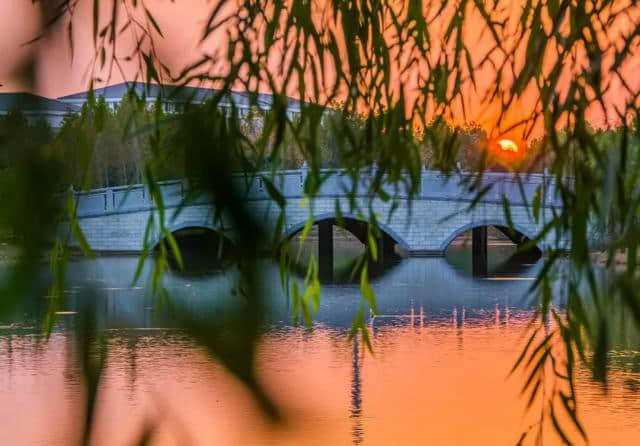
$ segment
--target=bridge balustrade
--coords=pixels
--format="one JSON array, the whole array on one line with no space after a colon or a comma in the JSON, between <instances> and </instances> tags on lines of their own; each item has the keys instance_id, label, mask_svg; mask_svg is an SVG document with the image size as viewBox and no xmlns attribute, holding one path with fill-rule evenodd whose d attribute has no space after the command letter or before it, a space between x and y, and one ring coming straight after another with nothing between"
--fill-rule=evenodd
<instances>
[{"instance_id":1,"label":"bridge balustrade","mask_svg":"<svg viewBox=\"0 0 640 446\"><path fill-rule=\"evenodd\" d=\"M464 180L472 182L472 174L462 174L446 175L440 172L424 170L422 174L419 188L413 199L469 201L476 199L479 190L491 183L491 189L482 196L481 202L503 203L503 196L513 205L530 205L538 187L544 183L543 206L559 206L560 202L555 195L555 182L552 178L539 174L522 175L519 179L514 174L494 173L485 173L479 187L472 190ZM138 211L155 207L148 186L141 184L104 188L75 193L78 216L87 216ZM304 169L287 170L272 172L259 172L255 174L233 174L232 183L238 195L248 200L267 200L271 198L265 181L271 181L285 198L299 198L304 196L304 187L308 171ZM375 171L370 169L359 173L355 186L350 176L346 175L346 171L328 169L321 171L321 175L330 175L320 187L317 196L322 197L343 197L354 191L358 197L370 196L370 185L374 178ZM188 200L188 205L211 203L210 197L203 193L188 196L189 186L183 179L158 183L165 207L176 207ZM400 199L409 199L409 179L391 184L382 178L381 187L387 195Z\"/></svg>"}]
</instances>

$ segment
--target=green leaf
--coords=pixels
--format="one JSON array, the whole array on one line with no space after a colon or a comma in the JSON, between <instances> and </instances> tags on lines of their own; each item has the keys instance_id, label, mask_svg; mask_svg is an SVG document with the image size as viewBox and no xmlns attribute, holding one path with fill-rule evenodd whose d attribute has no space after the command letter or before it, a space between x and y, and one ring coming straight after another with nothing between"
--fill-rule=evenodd
<instances>
[{"instance_id":1,"label":"green leaf","mask_svg":"<svg viewBox=\"0 0 640 446\"><path fill-rule=\"evenodd\" d=\"M541 195L542 187L541 185L536 188L532 201L532 209L534 220L537 224L539 222L539 218L541 205Z\"/></svg>"},{"instance_id":2,"label":"green leaf","mask_svg":"<svg viewBox=\"0 0 640 446\"><path fill-rule=\"evenodd\" d=\"M374 236L371 229L370 224L368 227L368 246L371 256L371 257L374 262L378 261L378 245L377 240Z\"/></svg>"},{"instance_id":3,"label":"green leaf","mask_svg":"<svg viewBox=\"0 0 640 446\"><path fill-rule=\"evenodd\" d=\"M508 230L509 230L512 236L515 235L514 226L512 217L510 204L508 200L505 195L502 195L502 200L503 210L505 217L506 222L508 226Z\"/></svg>"},{"instance_id":4,"label":"green leaf","mask_svg":"<svg viewBox=\"0 0 640 446\"><path fill-rule=\"evenodd\" d=\"M283 210L286 204L286 201L282 193L278 190L270 179L264 176L261 177L263 182L269 195L278 205Z\"/></svg>"},{"instance_id":5,"label":"green leaf","mask_svg":"<svg viewBox=\"0 0 640 446\"><path fill-rule=\"evenodd\" d=\"M164 228L163 231L166 242L168 242L171 251L174 256L179 268L184 270L184 264L180 249L172 233L168 229Z\"/></svg>"},{"instance_id":6,"label":"green leaf","mask_svg":"<svg viewBox=\"0 0 640 446\"><path fill-rule=\"evenodd\" d=\"M368 277L368 266L366 263L362 269L360 283L361 292L362 296L372 310L373 314L377 314L377 301L376 296L369 282Z\"/></svg>"},{"instance_id":7,"label":"green leaf","mask_svg":"<svg viewBox=\"0 0 640 446\"><path fill-rule=\"evenodd\" d=\"M95 255L85 236L76 219L74 217L70 222L72 233L75 239L78 243L82 251L86 256L94 259Z\"/></svg>"}]
</instances>

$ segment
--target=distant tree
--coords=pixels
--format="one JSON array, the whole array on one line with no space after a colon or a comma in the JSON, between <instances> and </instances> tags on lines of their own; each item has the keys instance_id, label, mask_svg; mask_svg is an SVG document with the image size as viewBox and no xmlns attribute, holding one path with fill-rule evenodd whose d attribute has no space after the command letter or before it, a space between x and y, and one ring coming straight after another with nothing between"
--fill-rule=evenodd
<instances>
[{"instance_id":1,"label":"distant tree","mask_svg":"<svg viewBox=\"0 0 640 446\"><path fill-rule=\"evenodd\" d=\"M147 163L153 162L158 171L160 179L179 178L183 173L176 161L181 158L172 152L168 142L173 129L169 121L161 127L156 126L157 119L165 121L161 104L156 104L148 110L144 101L131 93L124 97L116 111L110 110L102 97L97 99L91 96L83 106L80 113L68 116L54 139L55 150L61 154L67 167L67 181L77 189L117 186L141 182L143 178L143 171ZM158 149L153 157L151 146L153 142ZM157 130L152 139L149 132L152 128Z\"/></svg>"},{"instance_id":2,"label":"distant tree","mask_svg":"<svg viewBox=\"0 0 640 446\"><path fill-rule=\"evenodd\" d=\"M87 101L83 106L79 114L74 114L67 117L55 138L54 149L64 159L65 171L65 180L68 184L72 184L77 189L82 189L105 186L108 181L102 167L96 165L95 157L96 147L99 136L103 131L110 114L109 110L103 98L96 100L94 96L90 95Z\"/></svg>"},{"instance_id":3,"label":"distant tree","mask_svg":"<svg viewBox=\"0 0 640 446\"><path fill-rule=\"evenodd\" d=\"M53 130L44 118L29 121L20 111L14 110L5 115L0 117L0 169L6 169L15 164L18 157L27 156L30 152L41 150L52 142L54 135Z\"/></svg>"},{"instance_id":4,"label":"distant tree","mask_svg":"<svg viewBox=\"0 0 640 446\"><path fill-rule=\"evenodd\" d=\"M467 171L475 171L487 169L489 165L488 138L485 130L477 124L472 122L461 126L454 126L448 123L444 117L440 116L431 121L428 125L419 131L417 136L420 141L422 163L432 168L445 171L450 171L459 167Z\"/></svg>"}]
</instances>

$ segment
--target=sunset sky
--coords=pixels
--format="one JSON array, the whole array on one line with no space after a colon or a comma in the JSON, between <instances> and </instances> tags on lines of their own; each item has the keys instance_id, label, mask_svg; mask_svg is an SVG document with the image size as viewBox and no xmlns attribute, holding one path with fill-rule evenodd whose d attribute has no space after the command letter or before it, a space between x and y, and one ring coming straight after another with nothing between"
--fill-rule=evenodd
<instances>
[{"instance_id":1,"label":"sunset sky","mask_svg":"<svg viewBox=\"0 0 640 446\"><path fill-rule=\"evenodd\" d=\"M0 66L0 92L21 91L30 91L49 97L56 97L85 90L91 78L91 62L94 54L91 13L92 2L81 1L75 12L74 26L72 31L74 42L73 59L68 45L68 31L65 25L59 26L38 44L24 45L38 34L40 20L38 7L27 1L17 2L11 1L0 4L0 51L3 56L3 62ZM199 46L199 42L207 16L213 5L209 0L190 0L186 2L174 2L167 0L158 0L150 4L154 14L165 35L165 39L159 39L159 53L175 72L197 59L204 52L210 54L222 41L218 35ZM467 106L467 120L477 121L488 130L493 126L498 105L480 104L485 89L493 87L493 73L483 70L478 75L478 90L474 92L468 84L465 99ZM480 57L487 48L488 33L482 34L481 20L470 20L466 38L467 44L476 42L477 50L472 52L474 57ZM520 119L523 113L527 113L535 99L535 92L530 89L518 103L507 114L508 119L500 127L506 127ZM35 80L32 86L17 74L18 67L29 58L32 53L37 63ZM620 83L617 79L604 80L611 83L606 106L622 105L626 96ZM630 17L626 23L618 23L609 30L608 36L625 34L637 27L637 18ZM593 110L589 117L592 124L598 127L617 123L611 117L607 123L601 110ZM640 68L640 56L625 67L627 73L637 73ZM123 76L115 69L108 80L111 84L123 81ZM514 1L508 14L512 17L518 17L521 6ZM640 79L636 76L630 76L627 80L636 91L640 88ZM138 69L132 65L125 68L125 77L131 80ZM100 78L107 79L107 72L99 73ZM463 120L459 113L455 118L459 121ZM103 15L107 15L109 11L102 11ZM407 80L406 87L412 80Z\"/></svg>"}]
</instances>

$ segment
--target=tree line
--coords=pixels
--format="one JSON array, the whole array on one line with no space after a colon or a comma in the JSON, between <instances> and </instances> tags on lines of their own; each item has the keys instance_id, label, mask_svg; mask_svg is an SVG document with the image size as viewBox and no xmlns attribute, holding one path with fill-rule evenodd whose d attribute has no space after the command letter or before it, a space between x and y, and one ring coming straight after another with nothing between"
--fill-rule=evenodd
<instances>
[{"instance_id":1,"label":"tree line","mask_svg":"<svg viewBox=\"0 0 640 446\"><path fill-rule=\"evenodd\" d=\"M71 186L76 190L117 186L143 182L145 163L153 159L157 179L165 180L185 177L185 145L179 135L182 119L189 119L189 106L185 112L169 114L164 113L161 101L150 104L131 92L123 98L116 110L110 109L102 97L90 95L80 112L67 115L60 129L54 130L45 119L27 119L20 111L14 110L0 118L0 173L5 180L11 176L11 168L24 153L45 149L51 153L61 174L61 184ZM548 143L544 137L537 138L508 158L491 146L487 132L477 123L455 126L438 116L424 127L412 129L412 136L419 153L420 163L429 169L475 171L492 170L496 171L539 172L554 164L554 152L544 150ZM325 110L320 129L313 133L318 147L316 162L323 168L341 168L342 157L348 157L349 151L339 148L340 144L351 144L343 139L346 132L352 139L362 138L366 128L366 118L354 114L345 120L337 108ZM266 144L263 152L247 150L235 160L236 168L241 169L243 165L262 166L263 170L301 168L306 161L304 152L300 148L300 134L305 132L286 130L279 144ZM267 113L253 106L247 113L236 114L228 119L254 147L262 135ZM637 122L630 127L623 126L607 129L587 129L596 146L603 154L610 147L620 143L626 132L638 127ZM360 160L364 166L376 160L364 157ZM560 139L568 139L568 131L558 133ZM595 163L598 155L594 151L590 162ZM156 148L156 158L152 153L152 146Z\"/></svg>"}]
</instances>

